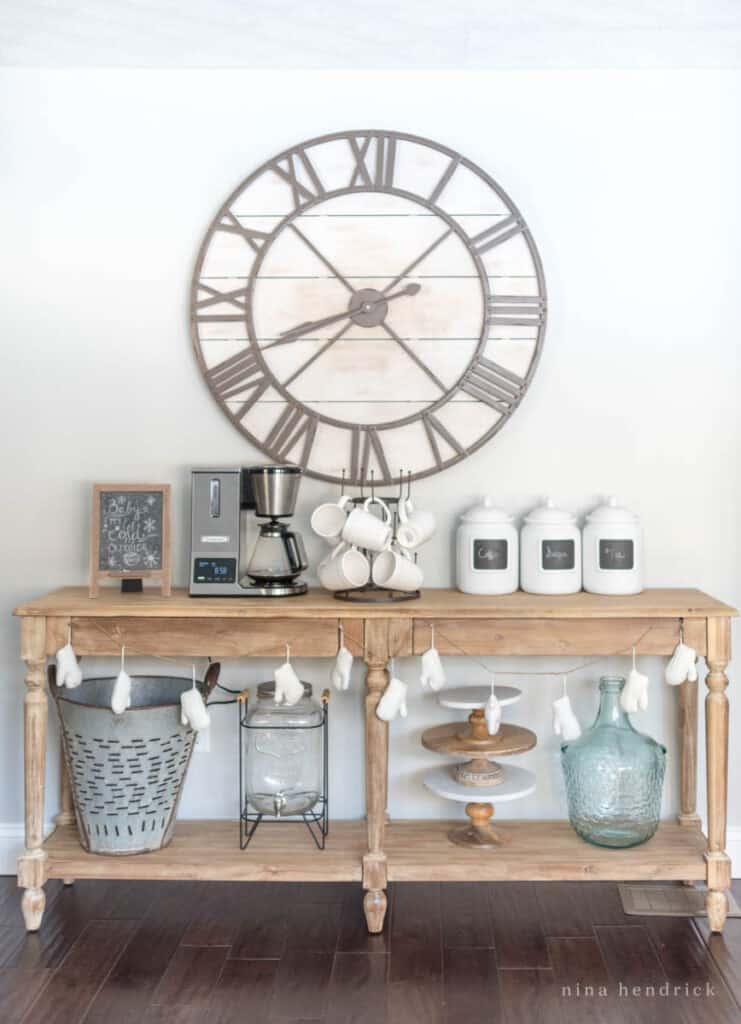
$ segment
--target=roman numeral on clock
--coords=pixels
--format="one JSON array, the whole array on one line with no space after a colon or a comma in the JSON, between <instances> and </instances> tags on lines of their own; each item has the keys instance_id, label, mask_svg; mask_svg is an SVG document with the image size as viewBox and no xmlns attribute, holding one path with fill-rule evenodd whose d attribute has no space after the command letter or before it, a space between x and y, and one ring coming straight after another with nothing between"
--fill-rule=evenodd
<instances>
[{"instance_id":1,"label":"roman numeral on clock","mask_svg":"<svg viewBox=\"0 0 741 1024\"><path fill-rule=\"evenodd\" d=\"M441 455L439 443L439 439L445 441L455 452L459 456L465 455L466 451L464 447L444 425L430 412L421 417L426 434L437 468L440 469L444 466L445 462Z\"/></svg>"},{"instance_id":2,"label":"roman numeral on clock","mask_svg":"<svg viewBox=\"0 0 741 1024\"><path fill-rule=\"evenodd\" d=\"M364 482L370 482L370 458L372 452L381 473L380 479L374 476L375 482L390 483L392 478L387 459L377 430L371 427L357 427L352 430L351 441L351 460L350 478Z\"/></svg>"},{"instance_id":3,"label":"roman numeral on clock","mask_svg":"<svg viewBox=\"0 0 741 1024\"><path fill-rule=\"evenodd\" d=\"M216 226L216 230L224 232L238 235L244 239L254 252L258 252L262 246L269 238L270 234L247 227L240 222L230 211L227 211Z\"/></svg>"},{"instance_id":4,"label":"roman numeral on clock","mask_svg":"<svg viewBox=\"0 0 741 1024\"><path fill-rule=\"evenodd\" d=\"M294 206L296 209L323 196L327 192L304 148L297 148L281 160L276 161L270 165L271 170L291 186ZM299 170L302 166L310 183L310 187L303 181L299 180Z\"/></svg>"},{"instance_id":5,"label":"roman numeral on clock","mask_svg":"<svg viewBox=\"0 0 741 1024\"><path fill-rule=\"evenodd\" d=\"M480 255L501 244L521 232L524 226L523 221L511 214L491 227L486 229L470 239L473 250Z\"/></svg>"},{"instance_id":6,"label":"roman numeral on clock","mask_svg":"<svg viewBox=\"0 0 741 1024\"><path fill-rule=\"evenodd\" d=\"M525 386L524 379L493 361L484 357L479 357L467 373L461 385L461 389L471 396L503 414L507 414L517 405Z\"/></svg>"},{"instance_id":7,"label":"roman numeral on clock","mask_svg":"<svg viewBox=\"0 0 741 1024\"><path fill-rule=\"evenodd\" d=\"M240 420L269 387L270 382L263 372L262 366L257 356L251 349L246 348L208 370L207 377L213 389L219 398L225 401L246 391L250 392L237 411L232 413L236 419Z\"/></svg>"},{"instance_id":8,"label":"roman numeral on clock","mask_svg":"<svg viewBox=\"0 0 741 1024\"><path fill-rule=\"evenodd\" d=\"M380 189L392 187L396 160L396 140L392 137L380 134L365 136L349 136L348 140L352 151L355 164L350 184L350 188L363 185Z\"/></svg>"},{"instance_id":9,"label":"roman numeral on clock","mask_svg":"<svg viewBox=\"0 0 741 1024\"><path fill-rule=\"evenodd\" d=\"M543 324L545 317L545 300L538 296L492 295L487 299L487 324L492 325L517 326L532 326L539 327Z\"/></svg>"},{"instance_id":10,"label":"roman numeral on clock","mask_svg":"<svg viewBox=\"0 0 741 1024\"><path fill-rule=\"evenodd\" d=\"M308 463L317 428L317 419L299 407L289 405L280 415L265 440L264 445L273 452L278 461L286 461L293 448L303 439L303 445L299 464L304 466Z\"/></svg>"},{"instance_id":11,"label":"roman numeral on clock","mask_svg":"<svg viewBox=\"0 0 741 1024\"><path fill-rule=\"evenodd\" d=\"M205 297L198 298L195 304L195 319L199 322L238 322L244 320L247 307L248 289L246 285L235 289L223 292L209 285L198 282L198 292L205 293ZM228 314L206 313L200 312L223 303L233 306L241 312Z\"/></svg>"}]
</instances>

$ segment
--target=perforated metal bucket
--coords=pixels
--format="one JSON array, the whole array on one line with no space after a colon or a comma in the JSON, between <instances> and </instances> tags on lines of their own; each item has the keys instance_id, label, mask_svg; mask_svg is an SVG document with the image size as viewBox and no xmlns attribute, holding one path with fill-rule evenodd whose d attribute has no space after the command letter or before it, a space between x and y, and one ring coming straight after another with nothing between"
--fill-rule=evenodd
<instances>
[{"instance_id":1,"label":"perforated metal bucket","mask_svg":"<svg viewBox=\"0 0 741 1024\"><path fill-rule=\"evenodd\" d=\"M192 680L161 676L132 676L131 708L117 716L109 708L115 677L89 679L73 690L56 688L54 667L49 670L51 689L60 716L66 764L68 768L81 844L89 853L126 855L155 851L167 845L172 837L179 800L195 740L195 732L180 723L180 694L192 685ZM216 683L219 666L213 664L200 688L205 696Z\"/></svg>"}]
</instances>

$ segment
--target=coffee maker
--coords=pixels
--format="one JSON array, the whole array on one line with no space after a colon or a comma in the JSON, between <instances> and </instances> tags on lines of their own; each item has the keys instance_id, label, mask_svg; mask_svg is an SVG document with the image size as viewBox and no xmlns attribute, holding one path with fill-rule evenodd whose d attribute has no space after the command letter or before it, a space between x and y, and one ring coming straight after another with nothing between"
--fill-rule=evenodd
<instances>
[{"instance_id":1,"label":"coffee maker","mask_svg":"<svg viewBox=\"0 0 741 1024\"><path fill-rule=\"evenodd\" d=\"M301 535L289 529L285 520L293 516L302 469L294 466L254 466L229 469L198 469L192 471L191 551L190 596L282 597L304 594L308 585L299 578L308 565ZM246 510L267 521L260 524L257 540L247 558L249 517L242 515Z\"/></svg>"}]
</instances>

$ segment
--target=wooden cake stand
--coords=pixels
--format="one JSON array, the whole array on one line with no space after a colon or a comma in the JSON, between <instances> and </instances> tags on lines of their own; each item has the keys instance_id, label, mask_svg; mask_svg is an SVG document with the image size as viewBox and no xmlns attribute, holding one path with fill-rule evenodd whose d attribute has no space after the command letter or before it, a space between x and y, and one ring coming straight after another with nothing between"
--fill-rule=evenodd
<instances>
[{"instance_id":1,"label":"wooden cake stand","mask_svg":"<svg viewBox=\"0 0 741 1024\"><path fill-rule=\"evenodd\" d=\"M483 710L491 692L491 687L479 686L441 691L438 696L440 706L471 710L467 721L450 723L424 731L422 745L436 753L465 759L463 763L436 769L424 778L425 786L442 798L466 803L465 810L471 820L468 825L451 830L448 835L449 840L459 845L493 848L507 840L488 823L494 812L492 801L502 802L530 795L535 789L535 774L519 767L507 766L489 758L518 754L531 749L537 744L537 736L525 727L502 723L496 735L489 735ZM510 687L495 687L496 696L502 706L513 704L521 697L520 691Z\"/></svg>"}]
</instances>

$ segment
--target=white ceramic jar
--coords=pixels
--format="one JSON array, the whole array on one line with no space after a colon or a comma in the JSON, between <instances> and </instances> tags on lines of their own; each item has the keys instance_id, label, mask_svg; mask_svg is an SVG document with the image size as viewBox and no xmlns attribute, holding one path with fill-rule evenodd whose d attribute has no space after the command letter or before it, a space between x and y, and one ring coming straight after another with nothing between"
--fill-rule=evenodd
<instances>
[{"instance_id":1,"label":"white ceramic jar","mask_svg":"<svg viewBox=\"0 0 741 1024\"><path fill-rule=\"evenodd\" d=\"M463 514L456 535L456 576L458 589L465 593L495 595L512 593L518 589L519 571L519 539L512 515L495 507L491 497L485 496L481 503L472 507Z\"/></svg>"},{"instance_id":2,"label":"white ceramic jar","mask_svg":"<svg viewBox=\"0 0 741 1024\"><path fill-rule=\"evenodd\" d=\"M549 498L545 504L531 511L525 518L520 540L521 548L521 586L523 590L535 594L569 594L581 591L582 578L581 534L574 515L567 511L556 507Z\"/></svg>"},{"instance_id":3,"label":"white ceramic jar","mask_svg":"<svg viewBox=\"0 0 741 1024\"><path fill-rule=\"evenodd\" d=\"M607 502L595 508L586 518L583 534L583 577L585 590L595 594L618 595L639 594L643 588L643 569L642 532L638 516L626 508L619 506L616 497L611 497Z\"/></svg>"}]
</instances>

